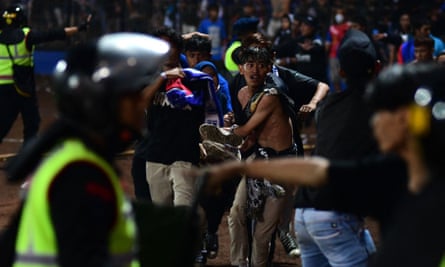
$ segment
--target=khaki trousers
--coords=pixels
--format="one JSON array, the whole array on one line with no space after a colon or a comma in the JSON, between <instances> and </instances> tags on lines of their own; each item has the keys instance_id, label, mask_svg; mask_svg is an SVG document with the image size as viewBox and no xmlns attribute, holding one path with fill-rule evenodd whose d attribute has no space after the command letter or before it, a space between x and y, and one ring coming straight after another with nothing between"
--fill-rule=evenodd
<instances>
[{"instance_id":1,"label":"khaki trousers","mask_svg":"<svg viewBox=\"0 0 445 267\"><path fill-rule=\"evenodd\" d=\"M190 207L195 196L195 185L196 179L193 177L185 177L184 171L192 168L192 163L181 161L177 161L170 165L152 162L146 162L146 172L147 182L148 182L153 203L161 205L178 206L183 205Z\"/></svg>"},{"instance_id":2,"label":"khaki trousers","mask_svg":"<svg viewBox=\"0 0 445 267\"><path fill-rule=\"evenodd\" d=\"M271 197L267 197L263 214L264 221L256 221L254 229L252 244L251 267L266 267L269 253L269 248L272 235L276 229L287 203L292 197L293 190L285 187L286 195L280 198ZM248 254L249 248L247 226L247 219L245 211L247 200L246 178L243 178L238 186L234 201L228 217L229 232L231 241L230 245L230 258L231 264L235 266L242 265L246 265L248 261Z\"/></svg>"}]
</instances>

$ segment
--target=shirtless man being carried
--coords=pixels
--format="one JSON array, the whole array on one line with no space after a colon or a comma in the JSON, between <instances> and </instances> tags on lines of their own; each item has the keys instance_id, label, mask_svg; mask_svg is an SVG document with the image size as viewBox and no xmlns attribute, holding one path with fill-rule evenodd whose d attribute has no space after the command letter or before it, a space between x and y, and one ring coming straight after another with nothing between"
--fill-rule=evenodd
<instances>
[{"instance_id":1,"label":"shirtless man being carried","mask_svg":"<svg viewBox=\"0 0 445 267\"><path fill-rule=\"evenodd\" d=\"M296 147L293 140L290 116L286 111L286 98L283 92L273 84L265 83L271 70L273 57L267 49L261 48L245 48L241 54L240 72L245 78L247 85L240 89L238 93L238 99L243 107L244 115L241 126L229 128L233 133L246 138L242 149L254 148L255 158L271 158L281 156L296 156ZM243 266L247 263L248 248L245 206L247 205L247 215L256 221L252 242L251 266L259 267L267 265L269 246L272 236L277 226L286 203L292 196L293 187L285 185L274 185L266 180L247 179L247 183L242 181L239 185L229 218L229 226L231 233L232 244L231 249L231 264ZM245 242L240 242L245 238Z\"/></svg>"}]
</instances>

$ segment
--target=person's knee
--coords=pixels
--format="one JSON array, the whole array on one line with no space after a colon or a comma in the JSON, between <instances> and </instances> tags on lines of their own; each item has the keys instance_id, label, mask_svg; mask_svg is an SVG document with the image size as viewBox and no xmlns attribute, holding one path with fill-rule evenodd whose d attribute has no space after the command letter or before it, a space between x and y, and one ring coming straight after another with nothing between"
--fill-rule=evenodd
<instances>
[{"instance_id":1,"label":"person's knee","mask_svg":"<svg viewBox=\"0 0 445 267\"><path fill-rule=\"evenodd\" d=\"M231 208L229 213L228 220L229 225L234 225L232 224L238 223L245 224L246 218L245 209L244 205L241 205L234 203Z\"/></svg>"}]
</instances>

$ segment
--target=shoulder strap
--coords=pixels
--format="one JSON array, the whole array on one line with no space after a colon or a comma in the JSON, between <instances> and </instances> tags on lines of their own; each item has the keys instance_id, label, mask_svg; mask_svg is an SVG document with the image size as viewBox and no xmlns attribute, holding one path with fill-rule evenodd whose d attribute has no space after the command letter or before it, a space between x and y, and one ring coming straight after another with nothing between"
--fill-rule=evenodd
<instances>
[{"instance_id":1,"label":"shoulder strap","mask_svg":"<svg viewBox=\"0 0 445 267\"><path fill-rule=\"evenodd\" d=\"M266 93L263 89L262 91L255 93L248 101L243 110L244 113L248 120L251 116L252 116L256 109L258 104L261 99Z\"/></svg>"},{"instance_id":2,"label":"shoulder strap","mask_svg":"<svg viewBox=\"0 0 445 267\"><path fill-rule=\"evenodd\" d=\"M9 57L11 60L14 65L15 63L10 50L9 45L6 45L7 50Z\"/></svg>"}]
</instances>

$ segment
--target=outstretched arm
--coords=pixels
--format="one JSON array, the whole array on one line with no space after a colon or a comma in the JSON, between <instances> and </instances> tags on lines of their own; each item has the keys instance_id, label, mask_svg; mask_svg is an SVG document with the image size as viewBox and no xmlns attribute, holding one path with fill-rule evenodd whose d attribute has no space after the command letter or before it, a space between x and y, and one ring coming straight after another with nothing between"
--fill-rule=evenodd
<instances>
[{"instance_id":1,"label":"outstretched arm","mask_svg":"<svg viewBox=\"0 0 445 267\"><path fill-rule=\"evenodd\" d=\"M79 32L88 30L89 27L91 22L92 16L92 14L89 14L85 20L85 21L80 24L81 25L75 26L65 27L64 29L66 37L67 36L71 36Z\"/></svg>"},{"instance_id":2,"label":"outstretched arm","mask_svg":"<svg viewBox=\"0 0 445 267\"><path fill-rule=\"evenodd\" d=\"M311 100L308 104L302 105L300 109L300 112L306 112L308 113L314 111L319 101L320 101L327 95L329 91L329 87L326 83L320 82L319 82L317 86L317 89Z\"/></svg>"},{"instance_id":3,"label":"outstretched arm","mask_svg":"<svg viewBox=\"0 0 445 267\"><path fill-rule=\"evenodd\" d=\"M315 187L322 186L328 182L328 171L330 163L327 159L319 157L313 157L311 158L281 158L266 160L256 160L248 162L230 162L223 164L213 166L206 170L208 177L208 188L218 188L220 184L227 180L240 175L245 175L249 177L260 177L268 179L272 182Z\"/></svg>"}]
</instances>

